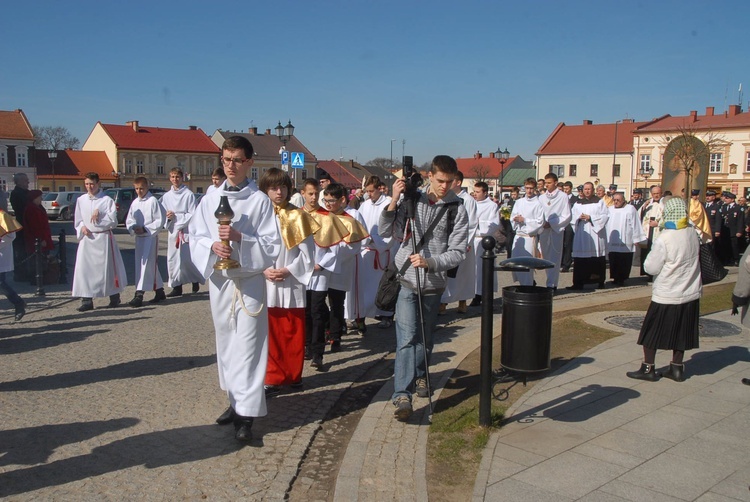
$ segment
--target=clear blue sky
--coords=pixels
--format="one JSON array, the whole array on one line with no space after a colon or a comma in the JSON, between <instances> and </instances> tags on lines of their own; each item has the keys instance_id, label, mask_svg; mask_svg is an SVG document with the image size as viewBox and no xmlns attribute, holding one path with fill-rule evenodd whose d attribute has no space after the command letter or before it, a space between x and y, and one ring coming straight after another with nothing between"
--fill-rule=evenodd
<instances>
[{"instance_id":1,"label":"clear blue sky","mask_svg":"<svg viewBox=\"0 0 750 502\"><path fill-rule=\"evenodd\" d=\"M467 158L479 149L485 154L500 147L529 160L558 123L578 124L586 118L600 124L628 117L643 121L664 114L683 115L715 105L717 112L738 101L738 84L746 89L743 110L750 99L750 72L747 29L750 2L744 1L469 1L211 1L67 1L4 2L1 40L3 70L0 74L0 110L23 109L33 125L63 125L83 142L97 121L120 124L133 119L146 126L181 127L195 124L211 135L216 129L245 130L252 124L262 130L291 119L299 139L320 159L354 158L363 163L377 156L389 157L392 138L394 158L400 157L404 138L406 151L419 165L438 153Z\"/></svg>"}]
</instances>

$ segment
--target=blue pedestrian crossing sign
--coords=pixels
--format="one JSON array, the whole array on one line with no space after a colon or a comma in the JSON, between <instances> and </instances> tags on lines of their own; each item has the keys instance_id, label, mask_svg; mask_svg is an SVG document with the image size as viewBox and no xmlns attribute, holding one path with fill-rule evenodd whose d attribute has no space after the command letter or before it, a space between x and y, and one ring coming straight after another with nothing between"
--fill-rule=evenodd
<instances>
[{"instance_id":1,"label":"blue pedestrian crossing sign","mask_svg":"<svg viewBox=\"0 0 750 502\"><path fill-rule=\"evenodd\" d=\"M282 165L288 165L289 163L289 152L285 150L281 152L281 161Z\"/></svg>"},{"instance_id":2,"label":"blue pedestrian crossing sign","mask_svg":"<svg viewBox=\"0 0 750 502\"><path fill-rule=\"evenodd\" d=\"M304 167L304 153L294 152L293 151L291 155L292 159L292 168L301 169L305 168Z\"/></svg>"}]
</instances>

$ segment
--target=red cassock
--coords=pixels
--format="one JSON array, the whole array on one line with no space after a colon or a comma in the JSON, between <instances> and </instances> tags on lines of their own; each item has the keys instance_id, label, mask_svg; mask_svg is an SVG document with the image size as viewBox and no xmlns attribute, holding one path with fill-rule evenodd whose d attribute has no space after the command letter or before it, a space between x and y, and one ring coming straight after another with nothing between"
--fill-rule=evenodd
<instances>
[{"instance_id":1,"label":"red cassock","mask_svg":"<svg viewBox=\"0 0 750 502\"><path fill-rule=\"evenodd\" d=\"M265 381L265 385L285 385L299 383L301 379L304 362L305 328L305 308L287 308L269 307L268 312L269 329L268 346L268 360Z\"/></svg>"},{"instance_id":2,"label":"red cassock","mask_svg":"<svg viewBox=\"0 0 750 502\"><path fill-rule=\"evenodd\" d=\"M44 251L50 251L54 249L54 243L52 242L51 231L47 214L44 208L33 203L27 203L24 214L24 229L25 248L27 252L32 253L35 251L35 239L38 238L47 243L43 248Z\"/></svg>"}]
</instances>

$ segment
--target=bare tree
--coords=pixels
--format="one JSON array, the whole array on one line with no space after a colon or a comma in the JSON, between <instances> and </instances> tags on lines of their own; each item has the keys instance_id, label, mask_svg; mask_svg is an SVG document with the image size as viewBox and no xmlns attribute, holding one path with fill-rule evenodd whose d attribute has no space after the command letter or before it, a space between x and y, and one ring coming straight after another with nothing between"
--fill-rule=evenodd
<instances>
[{"instance_id":1,"label":"bare tree","mask_svg":"<svg viewBox=\"0 0 750 502\"><path fill-rule=\"evenodd\" d=\"M711 153L721 149L726 143L725 139L710 129L699 133L691 124L677 126L677 135L673 138L666 136L658 142L664 149L664 162L662 168L662 177L664 177L667 169L675 171L677 177L684 176L684 180L680 182L680 188L684 188L684 198L689 199L694 181L702 179L707 180Z\"/></svg>"},{"instance_id":2,"label":"bare tree","mask_svg":"<svg viewBox=\"0 0 750 502\"><path fill-rule=\"evenodd\" d=\"M62 126L36 126L32 128L35 138L35 145L37 148L51 150L76 149L80 147L80 142L78 138L72 135L68 129Z\"/></svg>"},{"instance_id":3,"label":"bare tree","mask_svg":"<svg viewBox=\"0 0 750 502\"><path fill-rule=\"evenodd\" d=\"M480 164L471 167L471 172L475 175L471 177L475 178L475 182L487 182L489 173L489 168Z\"/></svg>"}]
</instances>

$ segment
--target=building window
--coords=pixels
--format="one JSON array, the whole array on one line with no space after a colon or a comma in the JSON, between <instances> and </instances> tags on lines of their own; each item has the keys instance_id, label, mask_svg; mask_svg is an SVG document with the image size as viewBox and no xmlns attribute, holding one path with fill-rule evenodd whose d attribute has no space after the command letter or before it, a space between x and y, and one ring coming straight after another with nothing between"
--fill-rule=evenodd
<instances>
[{"instance_id":1,"label":"building window","mask_svg":"<svg viewBox=\"0 0 750 502\"><path fill-rule=\"evenodd\" d=\"M590 176L594 177L598 176L598 164L591 164L590 169Z\"/></svg>"},{"instance_id":2,"label":"building window","mask_svg":"<svg viewBox=\"0 0 750 502\"><path fill-rule=\"evenodd\" d=\"M27 159L26 152L18 152L17 155L17 167L26 167L27 165Z\"/></svg>"},{"instance_id":3,"label":"building window","mask_svg":"<svg viewBox=\"0 0 750 502\"><path fill-rule=\"evenodd\" d=\"M144 174L144 161L142 160L137 160L136 163L136 174Z\"/></svg>"},{"instance_id":4,"label":"building window","mask_svg":"<svg viewBox=\"0 0 750 502\"><path fill-rule=\"evenodd\" d=\"M7 192L7 183L5 179L0 178L0 190Z\"/></svg>"},{"instance_id":5,"label":"building window","mask_svg":"<svg viewBox=\"0 0 750 502\"><path fill-rule=\"evenodd\" d=\"M302 180L303 180L307 179L307 171L308 170L305 169L301 170L301 176ZM748 165L750 165L750 152L748 155Z\"/></svg>"},{"instance_id":6,"label":"building window","mask_svg":"<svg viewBox=\"0 0 750 502\"><path fill-rule=\"evenodd\" d=\"M163 176L165 168L165 164L163 160L158 160L160 161L157 161L156 169L156 173Z\"/></svg>"},{"instance_id":7,"label":"building window","mask_svg":"<svg viewBox=\"0 0 750 502\"><path fill-rule=\"evenodd\" d=\"M746 172L750 172L750 151L748 152L746 152Z\"/></svg>"},{"instance_id":8,"label":"building window","mask_svg":"<svg viewBox=\"0 0 750 502\"><path fill-rule=\"evenodd\" d=\"M648 171L651 167L651 158L650 154L645 154L640 156L640 172L643 173Z\"/></svg>"},{"instance_id":9,"label":"building window","mask_svg":"<svg viewBox=\"0 0 750 502\"><path fill-rule=\"evenodd\" d=\"M555 164L554 165L550 165L549 170L549 172L554 174L559 178L560 178L564 177L564 171L565 173L564 165L560 164L561 165Z\"/></svg>"},{"instance_id":10,"label":"building window","mask_svg":"<svg viewBox=\"0 0 750 502\"><path fill-rule=\"evenodd\" d=\"M569 175L570 177L574 177L577 176L577 165L573 164L569 165Z\"/></svg>"},{"instance_id":11,"label":"building window","mask_svg":"<svg viewBox=\"0 0 750 502\"><path fill-rule=\"evenodd\" d=\"M126 174L132 174L132 168L133 168L131 159L125 159L124 162L124 170Z\"/></svg>"},{"instance_id":12,"label":"building window","mask_svg":"<svg viewBox=\"0 0 750 502\"><path fill-rule=\"evenodd\" d=\"M253 180L257 180L258 178L258 168L256 167L252 167L251 170L251 179Z\"/></svg>"},{"instance_id":13,"label":"building window","mask_svg":"<svg viewBox=\"0 0 750 502\"><path fill-rule=\"evenodd\" d=\"M0 151L0 167L6 167L7 165L7 161L6 152L4 151Z\"/></svg>"},{"instance_id":14,"label":"building window","mask_svg":"<svg viewBox=\"0 0 750 502\"><path fill-rule=\"evenodd\" d=\"M620 164L614 164L613 167L613 177L620 177L620 173L621 169L620 168Z\"/></svg>"},{"instance_id":15,"label":"building window","mask_svg":"<svg viewBox=\"0 0 750 502\"><path fill-rule=\"evenodd\" d=\"M723 153L711 153L710 156L709 173L722 173L722 167Z\"/></svg>"},{"instance_id":16,"label":"building window","mask_svg":"<svg viewBox=\"0 0 750 502\"><path fill-rule=\"evenodd\" d=\"M81 192L81 186L74 186L73 189L74 192Z\"/></svg>"}]
</instances>

